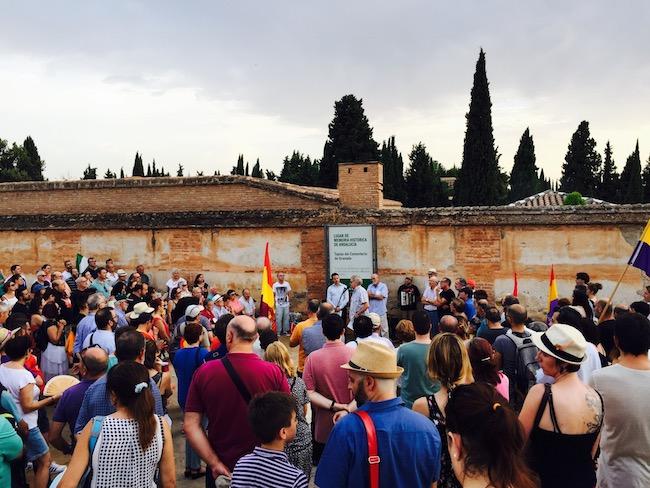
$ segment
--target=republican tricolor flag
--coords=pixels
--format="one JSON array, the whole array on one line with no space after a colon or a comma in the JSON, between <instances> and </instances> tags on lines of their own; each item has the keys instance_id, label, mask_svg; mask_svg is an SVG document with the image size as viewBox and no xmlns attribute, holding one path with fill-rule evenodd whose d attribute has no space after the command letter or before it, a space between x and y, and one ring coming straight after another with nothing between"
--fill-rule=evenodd
<instances>
[{"instance_id":1,"label":"republican tricolor flag","mask_svg":"<svg viewBox=\"0 0 650 488\"><path fill-rule=\"evenodd\" d=\"M556 281L554 271L553 264L551 267L549 287L548 300L548 317L550 318L552 314L558 303L558 294Z\"/></svg>"},{"instance_id":2,"label":"republican tricolor flag","mask_svg":"<svg viewBox=\"0 0 650 488\"><path fill-rule=\"evenodd\" d=\"M628 265L631 265L643 271L647 274L650 274L650 220L646 225L644 230L635 248L633 253L628 262Z\"/></svg>"},{"instance_id":3,"label":"republican tricolor flag","mask_svg":"<svg viewBox=\"0 0 650 488\"><path fill-rule=\"evenodd\" d=\"M275 330L275 302L272 284L272 275L269 251L269 245L267 241L264 258L264 264L262 276L260 311L260 316L268 317L273 322L273 327Z\"/></svg>"}]
</instances>

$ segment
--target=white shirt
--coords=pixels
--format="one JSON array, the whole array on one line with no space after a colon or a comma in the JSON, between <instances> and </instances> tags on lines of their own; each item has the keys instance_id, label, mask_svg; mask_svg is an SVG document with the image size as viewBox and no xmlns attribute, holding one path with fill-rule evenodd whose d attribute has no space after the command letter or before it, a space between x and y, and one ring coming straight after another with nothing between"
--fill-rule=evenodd
<instances>
[{"instance_id":1,"label":"white shirt","mask_svg":"<svg viewBox=\"0 0 650 488\"><path fill-rule=\"evenodd\" d=\"M18 369L9 368L4 364L0 366L0 381L10 394L20 414L27 424L28 428L32 428L37 427L38 414L38 410L27 413L24 412L20 403L20 390L27 385L33 384L33 400L37 402L40 391L32 374L24 368Z\"/></svg>"},{"instance_id":2,"label":"white shirt","mask_svg":"<svg viewBox=\"0 0 650 488\"><path fill-rule=\"evenodd\" d=\"M119 279L119 277L116 272L112 273L107 272L107 279L112 287Z\"/></svg>"},{"instance_id":3,"label":"white shirt","mask_svg":"<svg viewBox=\"0 0 650 488\"><path fill-rule=\"evenodd\" d=\"M348 287L341 283L337 285L333 284L328 287L327 292L327 296L326 301L330 304L335 308L340 308L341 310L348 304L350 299L348 289ZM337 312L337 314L341 316L341 311Z\"/></svg>"},{"instance_id":4,"label":"white shirt","mask_svg":"<svg viewBox=\"0 0 650 488\"><path fill-rule=\"evenodd\" d=\"M348 327L352 329L352 324L355 317L358 311L363 304L367 304L369 301L367 291L359 284L353 291L350 299L349 318L349 322ZM368 315L368 309L365 310L364 315Z\"/></svg>"},{"instance_id":5,"label":"white shirt","mask_svg":"<svg viewBox=\"0 0 650 488\"><path fill-rule=\"evenodd\" d=\"M72 275L70 271L64 270L62 273L62 277L64 281L66 281L71 278L72 278Z\"/></svg>"},{"instance_id":6,"label":"white shirt","mask_svg":"<svg viewBox=\"0 0 650 488\"><path fill-rule=\"evenodd\" d=\"M346 347L353 349L357 348L358 343L366 341L369 342L374 342L382 345L394 351L394 346L391 341L387 338L379 336L377 333L373 333L372 335L365 338L359 338L353 341L346 343Z\"/></svg>"},{"instance_id":7,"label":"white shirt","mask_svg":"<svg viewBox=\"0 0 650 488\"><path fill-rule=\"evenodd\" d=\"M244 309L245 314L254 317L255 313L255 301L252 297L251 295L247 301L242 295L239 299L239 301L242 305Z\"/></svg>"},{"instance_id":8,"label":"white shirt","mask_svg":"<svg viewBox=\"0 0 650 488\"><path fill-rule=\"evenodd\" d=\"M177 279L179 280L174 280L170 278L166 283L168 290L170 293L173 289L178 287L178 285L182 278Z\"/></svg>"},{"instance_id":9,"label":"white shirt","mask_svg":"<svg viewBox=\"0 0 650 488\"><path fill-rule=\"evenodd\" d=\"M285 279L282 283L276 282L272 285L272 287L275 297L275 303L276 307L289 308L289 303L288 294L292 289L289 283Z\"/></svg>"},{"instance_id":10,"label":"white shirt","mask_svg":"<svg viewBox=\"0 0 650 488\"><path fill-rule=\"evenodd\" d=\"M429 285L428 283L422 295L424 299L432 300L432 301L437 299L437 293L434 288L433 290ZM424 305L424 309L427 310L432 311L437 309L437 307L433 305L426 303Z\"/></svg>"}]
</instances>

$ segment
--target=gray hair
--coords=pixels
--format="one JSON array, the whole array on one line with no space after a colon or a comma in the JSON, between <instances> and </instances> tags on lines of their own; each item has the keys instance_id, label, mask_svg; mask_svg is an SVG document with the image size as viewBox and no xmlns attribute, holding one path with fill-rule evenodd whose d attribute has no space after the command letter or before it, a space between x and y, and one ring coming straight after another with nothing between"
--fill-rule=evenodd
<instances>
[{"instance_id":1,"label":"gray hair","mask_svg":"<svg viewBox=\"0 0 650 488\"><path fill-rule=\"evenodd\" d=\"M350 282L356 282L360 284L363 282L359 275L352 275L350 279Z\"/></svg>"},{"instance_id":2,"label":"gray hair","mask_svg":"<svg viewBox=\"0 0 650 488\"><path fill-rule=\"evenodd\" d=\"M11 311L12 307L13 306L4 301L1 301L0 304L0 314L4 313L8 313Z\"/></svg>"},{"instance_id":3,"label":"gray hair","mask_svg":"<svg viewBox=\"0 0 650 488\"><path fill-rule=\"evenodd\" d=\"M94 310L98 310L100 307L100 305L103 301L105 304L106 300L105 298L102 294L98 293L96 293L89 296L87 302L89 310L93 311Z\"/></svg>"},{"instance_id":4,"label":"gray hair","mask_svg":"<svg viewBox=\"0 0 650 488\"><path fill-rule=\"evenodd\" d=\"M273 325L269 318L262 316L261 316L256 319L256 327L258 331L269 328Z\"/></svg>"}]
</instances>

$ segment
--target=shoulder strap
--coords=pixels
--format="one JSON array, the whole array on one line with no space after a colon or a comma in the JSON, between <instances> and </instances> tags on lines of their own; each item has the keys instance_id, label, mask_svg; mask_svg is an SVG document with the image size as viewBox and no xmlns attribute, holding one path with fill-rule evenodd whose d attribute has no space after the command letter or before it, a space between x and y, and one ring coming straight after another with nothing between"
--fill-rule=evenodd
<instances>
[{"instance_id":1,"label":"shoulder strap","mask_svg":"<svg viewBox=\"0 0 650 488\"><path fill-rule=\"evenodd\" d=\"M537 411L533 425L533 429L534 428L538 427L540 421L543 415L545 409L548 402L551 391L551 384L544 384L545 390L539 406Z\"/></svg>"},{"instance_id":2,"label":"shoulder strap","mask_svg":"<svg viewBox=\"0 0 650 488\"><path fill-rule=\"evenodd\" d=\"M380 458L378 455L378 446L376 432L374 424L371 418L367 412L363 410L357 410L352 412L357 415L362 422L366 432L368 447L368 458L370 482L370 488L379 488L379 468Z\"/></svg>"},{"instance_id":3,"label":"shoulder strap","mask_svg":"<svg viewBox=\"0 0 650 488\"><path fill-rule=\"evenodd\" d=\"M89 341L89 347L93 347L95 346L95 342L94 344L93 339L94 333L95 332L91 333Z\"/></svg>"},{"instance_id":4,"label":"shoulder strap","mask_svg":"<svg viewBox=\"0 0 650 488\"><path fill-rule=\"evenodd\" d=\"M555 432L561 434L561 431L558 424L555 411L553 399L552 394L551 386L549 383L548 388L548 394L550 415L554 431Z\"/></svg>"},{"instance_id":5,"label":"shoulder strap","mask_svg":"<svg viewBox=\"0 0 650 488\"><path fill-rule=\"evenodd\" d=\"M248 405L251 399L251 395L238 374L229 360L227 356L223 356L225 357L221 360L228 374L238 390L245 403Z\"/></svg>"},{"instance_id":6,"label":"shoulder strap","mask_svg":"<svg viewBox=\"0 0 650 488\"><path fill-rule=\"evenodd\" d=\"M93 418L91 434L89 441L89 450L91 458L97 443L99 437L103 422L105 418L104 416L97 416Z\"/></svg>"},{"instance_id":7,"label":"shoulder strap","mask_svg":"<svg viewBox=\"0 0 650 488\"><path fill-rule=\"evenodd\" d=\"M295 376L291 378L290 389L292 392L297 380L297 376Z\"/></svg>"}]
</instances>

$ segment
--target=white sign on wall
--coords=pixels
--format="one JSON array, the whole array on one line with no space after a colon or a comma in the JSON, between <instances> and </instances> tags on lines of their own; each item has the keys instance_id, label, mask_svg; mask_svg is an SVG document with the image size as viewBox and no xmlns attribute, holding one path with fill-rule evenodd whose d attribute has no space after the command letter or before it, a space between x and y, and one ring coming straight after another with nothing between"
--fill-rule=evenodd
<instances>
[{"instance_id":1,"label":"white sign on wall","mask_svg":"<svg viewBox=\"0 0 650 488\"><path fill-rule=\"evenodd\" d=\"M358 275L364 280L369 280L375 269L375 236L374 227L370 225L351 225L347 226L326 226L326 235L328 246L328 276L335 272L339 274L342 280L349 280L352 275Z\"/></svg>"}]
</instances>

